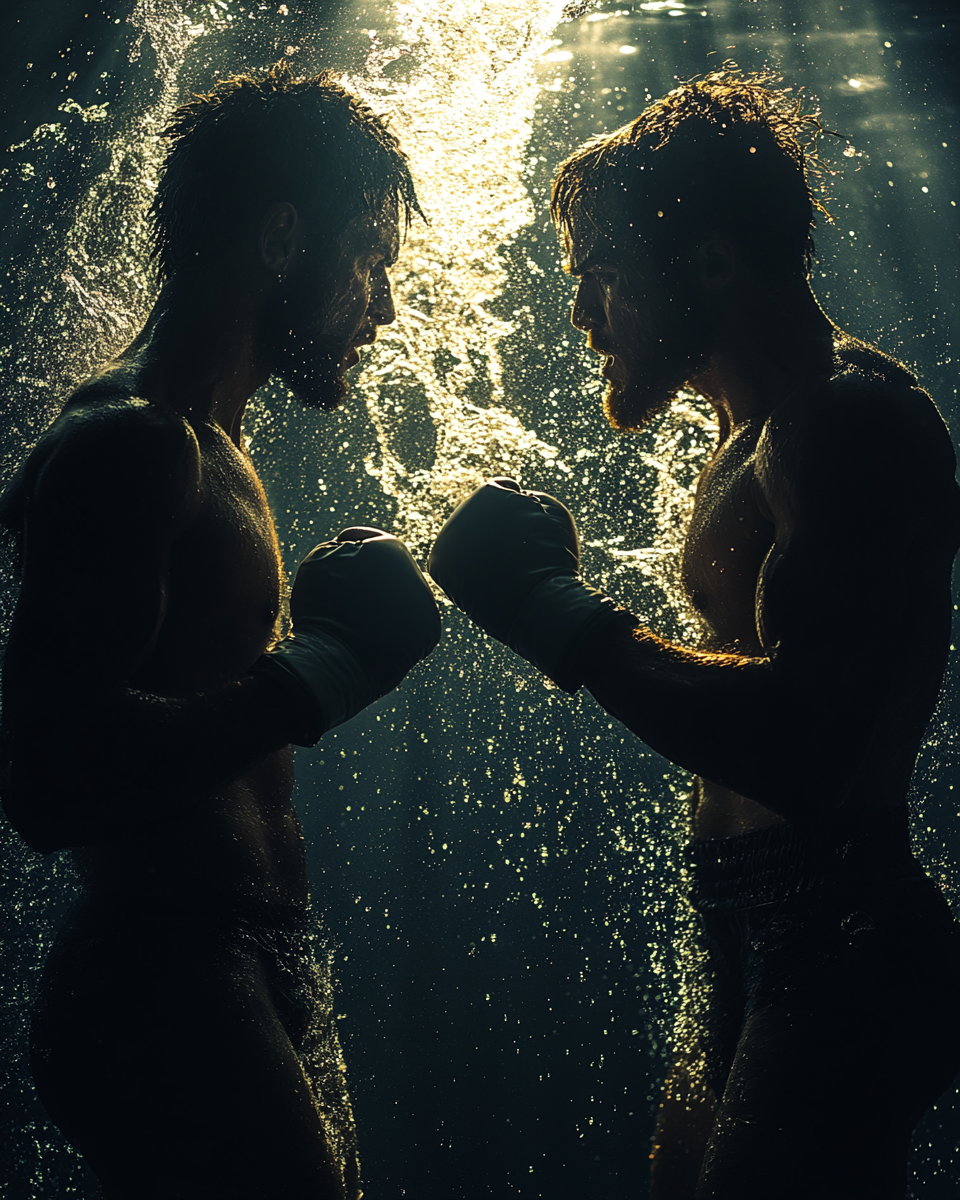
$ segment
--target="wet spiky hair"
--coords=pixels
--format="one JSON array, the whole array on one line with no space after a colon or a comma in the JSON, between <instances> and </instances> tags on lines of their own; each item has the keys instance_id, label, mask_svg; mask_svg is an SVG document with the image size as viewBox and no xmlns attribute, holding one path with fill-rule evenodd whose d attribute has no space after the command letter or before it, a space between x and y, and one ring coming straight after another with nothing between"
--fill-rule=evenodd
<instances>
[{"instance_id":1,"label":"wet spiky hair","mask_svg":"<svg viewBox=\"0 0 960 1200\"><path fill-rule=\"evenodd\" d=\"M161 279L216 259L234 243L237 235L271 203L285 200L320 219L333 242L351 219L365 211L378 212L386 199L396 199L405 227L415 213L422 217L407 159L384 121L329 73L296 79L283 61L259 73L236 75L220 80L208 94L198 95L175 111L163 136L170 142L151 209L153 224L152 251Z\"/></svg>"},{"instance_id":2,"label":"wet spiky hair","mask_svg":"<svg viewBox=\"0 0 960 1200\"><path fill-rule=\"evenodd\" d=\"M553 188L550 212L560 232L569 236L574 225L587 221L613 240L629 256L632 245L651 239L672 254L689 237L712 232L732 235L758 267L775 276L808 269L814 250L812 235L816 213L830 217L814 190L823 172L816 155L817 138L824 131L817 111L775 84L780 80L771 72L744 74L732 62L720 70L685 82L643 111L635 120L612 133L590 139L560 166Z\"/></svg>"}]
</instances>

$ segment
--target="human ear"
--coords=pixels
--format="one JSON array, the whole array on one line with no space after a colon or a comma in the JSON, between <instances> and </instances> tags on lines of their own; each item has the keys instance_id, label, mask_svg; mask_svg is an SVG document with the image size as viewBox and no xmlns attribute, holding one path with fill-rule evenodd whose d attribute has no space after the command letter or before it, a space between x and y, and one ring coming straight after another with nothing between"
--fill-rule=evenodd
<instances>
[{"instance_id":1,"label":"human ear","mask_svg":"<svg viewBox=\"0 0 960 1200\"><path fill-rule=\"evenodd\" d=\"M700 243L695 254L695 267L701 283L707 291L717 291L723 288L734 278L737 268L737 252L728 238L712 237Z\"/></svg>"},{"instance_id":2,"label":"human ear","mask_svg":"<svg viewBox=\"0 0 960 1200\"><path fill-rule=\"evenodd\" d=\"M263 215L259 226L258 251L260 262L270 272L279 275L283 274L294 256L301 233L301 226L296 208L290 202L279 202L270 206Z\"/></svg>"}]
</instances>

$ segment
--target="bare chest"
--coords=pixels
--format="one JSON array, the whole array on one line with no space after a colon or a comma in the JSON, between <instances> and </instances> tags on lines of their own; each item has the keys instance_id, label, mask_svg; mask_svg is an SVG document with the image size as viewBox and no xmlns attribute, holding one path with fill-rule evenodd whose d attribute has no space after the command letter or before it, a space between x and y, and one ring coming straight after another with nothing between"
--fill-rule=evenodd
<instances>
[{"instance_id":1,"label":"bare chest","mask_svg":"<svg viewBox=\"0 0 960 1200\"><path fill-rule=\"evenodd\" d=\"M695 506L685 540L682 562L682 583L690 599L710 630L710 647L750 654L760 652L756 623L756 590L761 568L774 539L773 525L760 510L755 482L753 456L763 423L758 421L736 429L705 469L699 481Z\"/></svg>"},{"instance_id":2,"label":"bare chest","mask_svg":"<svg viewBox=\"0 0 960 1200\"><path fill-rule=\"evenodd\" d=\"M247 458L220 433L198 433L201 451L200 505L195 519L173 547L170 560L167 608L156 650L142 672L152 686L162 686L165 692L205 690L242 676L273 639L279 617L282 570L274 524L263 488Z\"/></svg>"}]
</instances>

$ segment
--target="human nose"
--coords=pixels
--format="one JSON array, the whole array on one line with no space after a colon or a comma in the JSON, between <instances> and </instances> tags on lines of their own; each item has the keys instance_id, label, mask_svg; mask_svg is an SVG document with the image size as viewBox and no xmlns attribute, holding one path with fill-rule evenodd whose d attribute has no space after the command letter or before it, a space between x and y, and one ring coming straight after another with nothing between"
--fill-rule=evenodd
<instances>
[{"instance_id":1,"label":"human nose","mask_svg":"<svg viewBox=\"0 0 960 1200\"><path fill-rule=\"evenodd\" d=\"M374 285L368 311L372 322L379 326L394 323L396 319L396 313L389 276L384 271L377 276Z\"/></svg>"},{"instance_id":2,"label":"human nose","mask_svg":"<svg viewBox=\"0 0 960 1200\"><path fill-rule=\"evenodd\" d=\"M604 314L598 290L592 279L584 277L579 280L571 315L571 321L574 327L583 332L588 333L596 327L604 323Z\"/></svg>"}]
</instances>

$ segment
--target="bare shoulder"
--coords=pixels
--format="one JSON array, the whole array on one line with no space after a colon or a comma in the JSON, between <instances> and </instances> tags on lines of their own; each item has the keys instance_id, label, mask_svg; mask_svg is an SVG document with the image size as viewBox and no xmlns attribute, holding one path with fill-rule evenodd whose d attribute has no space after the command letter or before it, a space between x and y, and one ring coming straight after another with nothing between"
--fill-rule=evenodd
<instances>
[{"instance_id":1,"label":"bare shoulder","mask_svg":"<svg viewBox=\"0 0 960 1200\"><path fill-rule=\"evenodd\" d=\"M127 463L141 468L165 470L198 460L199 454L197 439L189 423L169 406L143 400L123 384L127 381L120 378L95 379L83 385L68 398L61 413L41 439L36 452L44 460L55 457L65 460L92 455L94 461L109 460L115 468Z\"/></svg>"},{"instance_id":2,"label":"bare shoulder","mask_svg":"<svg viewBox=\"0 0 960 1200\"><path fill-rule=\"evenodd\" d=\"M878 351L849 339L853 349L842 346L837 373L820 387L790 398L770 413L757 444L755 459L756 479L773 512L789 510L801 501L806 509L840 505L850 509L899 507L902 517L909 518L911 509L937 495L950 500L951 515L956 503L956 458L950 434L933 400L905 367Z\"/></svg>"},{"instance_id":3,"label":"bare shoulder","mask_svg":"<svg viewBox=\"0 0 960 1200\"><path fill-rule=\"evenodd\" d=\"M169 407L142 400L123 385L124 379L94 379L76 390L23 463L0 499L0 523L17 536L28 514L41 520L54 509L65 517L71 510L88 517L92 509L126 502L132 509L161 508L174 518L182 517L198 491L200 464L198 441L189 423Z\"/></svg>"}]
</instances>

